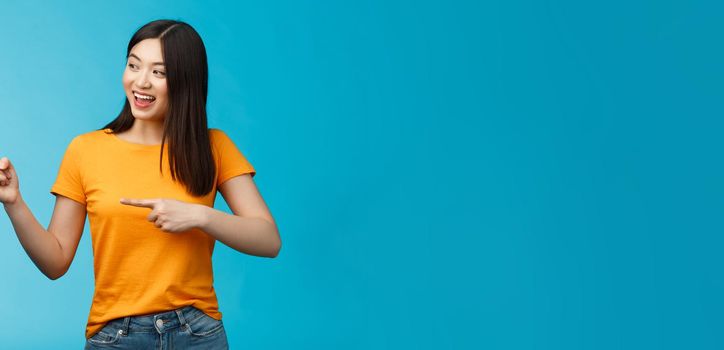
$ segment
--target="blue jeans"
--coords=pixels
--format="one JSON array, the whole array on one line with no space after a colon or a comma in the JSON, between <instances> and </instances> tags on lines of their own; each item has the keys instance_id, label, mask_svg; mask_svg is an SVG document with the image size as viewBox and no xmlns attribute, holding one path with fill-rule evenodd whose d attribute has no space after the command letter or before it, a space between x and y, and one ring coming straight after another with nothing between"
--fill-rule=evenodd
<instances>
[{"instance_id":1,"label":"blue jeans","mask_svg":"<svg viewBox=\"0 0 724 350\"><path fill-rule=\"evenodd\" d=\"M198 309L190 306L184 308L156 314L118 318L107 323L101 330L86 341L85 349L156 349L160 350L173 349L229 349L225 330L222 321L213 319Z\"/></svg>"}]
</instances>

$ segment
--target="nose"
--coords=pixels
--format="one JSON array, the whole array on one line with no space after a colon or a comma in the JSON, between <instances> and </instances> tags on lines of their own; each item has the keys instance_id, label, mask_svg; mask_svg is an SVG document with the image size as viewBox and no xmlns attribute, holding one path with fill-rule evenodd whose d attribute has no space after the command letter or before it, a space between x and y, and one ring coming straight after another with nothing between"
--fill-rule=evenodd
<instances>
[{"instance_id":1,"label":"nose","mask_svg":"<svg viewBox=\"0 0 724 350\"><path fill-rule=\"evenodd\" d=\"M150 79L148 79L147 73L143 72L137 76L137 78L134 83L138 88L141 88L146 89L151 87L151 84Z\"/></svg>"}]
</instances>

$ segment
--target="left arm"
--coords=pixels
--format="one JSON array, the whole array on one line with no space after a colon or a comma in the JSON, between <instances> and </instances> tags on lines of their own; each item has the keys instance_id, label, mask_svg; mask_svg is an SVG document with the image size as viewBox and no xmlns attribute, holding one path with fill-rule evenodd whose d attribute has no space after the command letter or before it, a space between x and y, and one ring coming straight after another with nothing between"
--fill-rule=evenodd
<instances>
[{"instance_id":1,"label":"left arm","mask_svg":"<svg viewBox=\"0 0 724 350\"><path fill-rule=\"evenodd\" d=\"M181 232L196 228L200 229L230 247L240 252L252 255L272 258L277 256L281 248L281 239L275 222L273 218L250 175L245 174L229 179L219 186L219 190L232 211L233 215L203 205L188 203L170 199L121 199L122 204L144 207L153 209L147 219L152 222L160 229L167 232Z\"/></svg>"},{"instance_id":2,"label":"left arm","mask_svg":"<svg viewBox=\"0 0 724 350\"><path fill-rule=\"evenodd\" d=\"M271 214L259 192L252 178L249 173L229 179L219 186L219 190L232 211L235 215L231 215L210 207L201 206L203 211L198 227L202 230L235 250L248 254L273 258L277 256L281 248L281 241L276 224Z\"/></svg>"}]
</instances>

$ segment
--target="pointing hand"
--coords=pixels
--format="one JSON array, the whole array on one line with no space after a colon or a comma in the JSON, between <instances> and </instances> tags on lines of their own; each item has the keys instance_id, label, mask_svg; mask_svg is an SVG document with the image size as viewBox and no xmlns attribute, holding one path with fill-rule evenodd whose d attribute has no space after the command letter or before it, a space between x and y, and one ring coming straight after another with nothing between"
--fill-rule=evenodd
<instances>
[{"instance_id":1,"label":"pointing hand","mask_svg":"<svg viewBox=\"0 0 724 350\"><path fill-rule=\"evenodd\" d=\"M152 209L147 217L148 221L153 222L156 227L166 232L183 232L201 226L204 213L204 206L171 199L130 199L122 198L120 201L121 204Z\"/></svg>"}]
</instances>

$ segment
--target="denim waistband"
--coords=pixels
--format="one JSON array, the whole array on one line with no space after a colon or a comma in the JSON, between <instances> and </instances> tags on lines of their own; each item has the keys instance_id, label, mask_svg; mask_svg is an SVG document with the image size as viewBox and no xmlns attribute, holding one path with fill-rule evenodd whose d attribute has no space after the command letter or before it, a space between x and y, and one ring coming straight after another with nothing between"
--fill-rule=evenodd
<instances>
[{"instance_id":1,"label":"denim waistband","mask_svg":"<svg viewBox=\"0 0 724 350\"><path fill-rule=\"evenodd\" d=\"M112 320L107 323L106 326L111 326L118 329L121 334L128 334L129 331L140 332L157 332L162 333L167 330L175 329L195 320L204 315L204 312L192 306L187 306L182 308L174 310L158 313L125 317Z\"/></svg>"}]
</instances>

